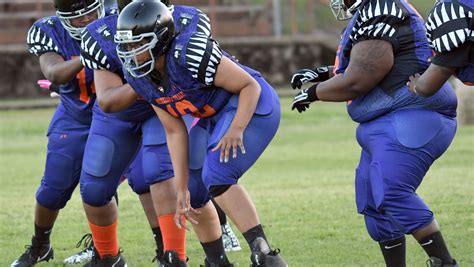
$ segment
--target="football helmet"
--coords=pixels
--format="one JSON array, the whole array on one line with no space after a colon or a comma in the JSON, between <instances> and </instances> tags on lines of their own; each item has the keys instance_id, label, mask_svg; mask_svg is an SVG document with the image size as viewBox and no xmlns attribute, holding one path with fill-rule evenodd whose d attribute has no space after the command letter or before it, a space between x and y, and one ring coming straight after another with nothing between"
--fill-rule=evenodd
<instances>
[{"instance_id":1,"label":"football helmet","mask_svg":"<svg viewBox=\"0 0 474 267\"><path fill-rule=\"evenodd\" d=\"M117 31L114 39L117 44L117 53L123 65L132 76L139 78L147 75L154 69L155 59L162 55L168 50L169 46L174 38L175 34L173 17L167 6L159 1L142 0L133 2L126 6L120 13L117 23ZM144 62L139 62L138 57L144 53L149 53L150 59Z\"/></svg>"},{"instance_id":2,"label":"football helmet","mask_svg":"<svg viewBox=\"0 0 474 267\"><path fill-rule=\"evenodd\" d=\"M134 0L117 0L117 4L118 12L119 14L125 7L125 6L132 2ZM170 5L170 1L166 0L161 0L161 2L168 6ZM157 1L159 0L155 0Z\"/></svg>"},{"instance_id":3,"label":"football helmet","mask_svg":"<svg viewBox=\"0 0 474 267\"><path fill-rule=\"evenodd\" d=\"M105 16L105 11L104 0L54 0L54 4L56 11L56 15L60 20L63 26L69 33L71 37L77 40L81 40L81 33L84 27L76 27L71 24L70 20L76 18L89 14L93 12L97 12L97 18L101 18Z\"/></svg>"},{"instance_id":4,"label":"football helmet","mask_svg":"<svg viewBox=\"0 0 474 267\"><path fill-rule=\"evenodd\" d=\"M337 20L343 21L352 18L358 7L362 4L363 0L331 0L330 2L330 6L334 16L335 16Z\"/></svg>"}]
</instances>

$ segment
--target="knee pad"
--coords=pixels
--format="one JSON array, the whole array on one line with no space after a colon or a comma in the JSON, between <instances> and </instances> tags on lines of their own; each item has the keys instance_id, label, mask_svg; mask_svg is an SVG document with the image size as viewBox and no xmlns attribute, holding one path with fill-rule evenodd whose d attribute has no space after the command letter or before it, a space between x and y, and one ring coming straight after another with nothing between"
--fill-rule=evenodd
<instances>
[{"instance_id":1,"label":"knee pad","mask_svg":"<svg viewBox=\"0 0 474 267\"><path fill-rule=\"evenodd\" d=\"M81 184L81 194L83 202L91 206L100 207L104 206L110 202L115 193L117 188L112 186L107 183L96 182L92 181L93 182L88 182L84 184Z\"/></svg>"},{"instance_id":2,"label":"knee pad","mask_svg":"<svg viewBox=\"0 0 474 267\"><path fill-rule=\"evenodd\" d=\"M78 182L79 176L75 174L75 160L68 155L54 152L49 152L47 156L46 163L45 173L40 186L37 191L36 196L37 201L43 206L52 210L57 210L62 208L65 206Z\"/></svg>"},{"instance_id":3,"label":"knee pad","mask_svg":"<svg viewBox=\"0 0 474 267\"><path fill-rule=\"evenodd\" d=\"M215 198L221 195L227 191L232 185L214 185L210 187L209 191L212 197Z\"/></svg>"},{"instance_id":4,"label":"knee pad","mask_svg":"<svg viewBox=\"0 0 474 267\"><path fill-rule=\"evenodd\" d=\"M202 207L207 204L208 201L210 201L210 196L208 191L204 185L202 181L201 174L201 170L190 170L190 172L188 186L190 194L190 198L191 206L196 209Z\"/></svg>"},{"instance_id":5,"label":"knee pad","mask_svg":"<svg viewBox=\"0 0 474 267\"><path fill-rule=\"evenodd\" d=\"M101 135L95 134L89 135L89 138L85 150L83 162L83 170L90 175L97 177L101 177L106 176L109 172L111 168L114 156L115 146L113 141L107 137Z\"/></svg>"},{"instance_id":6,"label":"knee pad","mask_svg":"<svg viewBox=\"0 0 474 267\"><path fill-rule=\"evenodd\" d=\"M47 209L54 210L59 210L65 207L66 203L68 202L71 197L74 188L66 190L61 190L55 189L46 185L42 184L38 189L36 193L36 198L37 202Z\"/></svg>"},{"instance_id":7,"label":"knee pad","mask_svg":"<svg viewBox=\"0 0 474 267\"><path fill-rule=\"evenodd\" d=\"M137 156L129 168L128 172L124 175L127 179L129 185L136 194L141 195L139 194L149 193L150 191L150 187L145 181L145 179L142 165L141 154L138 154Z\"/></svg>"}]
</instances>

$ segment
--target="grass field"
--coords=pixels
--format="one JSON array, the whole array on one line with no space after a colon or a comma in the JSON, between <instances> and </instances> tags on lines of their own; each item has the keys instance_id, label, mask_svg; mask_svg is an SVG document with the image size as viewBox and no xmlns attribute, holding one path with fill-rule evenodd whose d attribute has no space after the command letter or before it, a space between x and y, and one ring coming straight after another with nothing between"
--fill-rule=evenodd
<instances>
[{"instance_id":1,"label":"grass field","mask_svg":"<svg viewBox=\"0 0 474 267\"><path fill-rule=\"evenodd\" d=\"M274 141L252 170L243 177L242 182L248 189L256 204L270 240L274 247L278 247L291 266L382 266L383 259L379 252L378 245L371 240L366 232L362 217L355 211L353 178L359 152L354 136L355 124L346 116L344 104L314 104L309 112L302 115L289 111L290 99L283 99L283 113L280 131ZM46 139L45 134L53 109L0 112L0 266L7 266L24 251L24 246L29 243L33 230L34 195L42 175L45 158ZM474 126L462 126L459 130L454 142L447 153L432 167L420 189L419 193L433 209L441 226L452 253L463 266L474 266L474 166ZM119 234L120 242L130 266L156 266L150 262L154 255L154 243L143 212L136 197L125 183L120 188L120 215ZM74 247L79 238L88 230L77 189L72 199L59 216L52 237L56 255L54 261L37 266L61 266L62 259L77 251ZM423 266L427 257L412 238L408 238L407 266ZM188 235L188 251L191 266L199 266L203 259L203 252L191 231ZM243 238L238 235L245 251L229 254L230 258L241 266L248 266L249 253Z\"/></svg>"}]
</instances>

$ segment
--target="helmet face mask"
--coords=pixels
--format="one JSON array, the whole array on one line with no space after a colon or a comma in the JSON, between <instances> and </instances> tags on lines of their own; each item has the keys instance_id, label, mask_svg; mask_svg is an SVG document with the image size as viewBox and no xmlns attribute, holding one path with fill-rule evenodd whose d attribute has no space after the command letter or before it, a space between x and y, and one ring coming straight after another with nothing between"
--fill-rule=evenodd
<instances>
[{"instance_id":1,"label":"helmet face mask","mask_svg":"<svg viewBox=\"0 0 474 267\"><path fill-rule=\"evenodd\" d=\"M81 33L85 26L82 27L73 25L73 21L86 15L91 16L96 15L95 17L96 19L105 17L105 11L104 0L55 0L56 14L60 20L63 26L69 33L71 37L77 40L81 40ZM96 12L96 14L92 13Z\"/></svg>"},{"instance_id":2,"label":"helmet face mask","mask_svg":"<svg viewBox=\"0 0 474 267\"><path fill-rule=\"evenodd\" d=\"M155 33L144 33L137 36L133 36L132 31L117 31L114 39L117 44L117 54L123 65L133 77L139 78L147 75L154 70L155 58L153 50L158 42L158 39ZM142 57L147 56L147 53L149 58L140 62Z\"/></svg>"},{"instance_id":3,"label":"helmet face mask","mask_svg":"<svg viewBox=\"0 0 474 267\"><path fill-rule=\"evenodd\" d=\"M330 3L331 11L332 9L333 14L337 20L342 21L346 20L351 19L354 14L362 3L363 0L331 0Z\"/></svg>"},{"instance_id":4,"label":"helmet face mask","mask_svg":"<svg viewBox=\"0 0 474 267\"><path fill-rule=\"evenodd\" d=\"M137 1L129 4L121 11L117 23L117 31L113 39L117 45L117 54L123 65L132 76L138 78L146 76L154 70L156 59L166 53L170 44L174 38L174 24L172 16L167 6L158 1Z\"/></svg>"}]
</instances>

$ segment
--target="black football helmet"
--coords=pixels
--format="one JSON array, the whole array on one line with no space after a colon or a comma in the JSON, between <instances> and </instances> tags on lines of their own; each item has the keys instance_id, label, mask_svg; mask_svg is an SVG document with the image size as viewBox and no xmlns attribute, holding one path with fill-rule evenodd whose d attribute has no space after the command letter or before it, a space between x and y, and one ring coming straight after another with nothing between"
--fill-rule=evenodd
<instances>
[{"instance_id":1,"label":"black football helmet","mask_svg":"<svg viewBox=\"0 0 474 267\"><path fill-rule=\"evenodd\" d=\"M351 19L354 14L359 6L362 4L363 0L331 0L330 5L332 11L337 20L341 21Z\"/></svg>"},{"instance_id":2,"label":"black football helmet","mask_svg":"<svg viewBox=\"0 0 474 267\"><path fill-rule=\"evenodd\" d=\"M117 53L122 63L132 76L137 77L142 77L148 74L154 69L155 59L166 52L175 35L173 18L171 13L167 6L159 1L155 0L139 0L129 4L120 12L117 23L117 31L114 39L117 44ZM147 52L150 54L150 60L142 63L138 63L137 56Z\"/></svg>"},{"instance_id":3,"label":"black football helmet","mask_svg":"<svg viewBox=\"0 0 474 267\"><path fill-rule=\"evenodd\" d=\"M81 40L81 33L84 27L73 27L69 20L76 18L89 14L93 12L97 12L97 17L101 18L105 16L104 0L54 0L54 5L56 10L56 14L60 20L63 26L69 33L71 37L77 40Z\"/></svg>"},{"instance_id":4,"label":"black football helmet","mask_svg":"<svg viewBox=\"0 0 474 267\"><path fill-rule=\"evenodd\" d=\"M127 5L133 1L134 0L117 0L117 4L118 12L120 13L125 7ZM170 5L170 1L166 0L161 0L161 2L168 6Z\"/></svg>"}]
</instances>

